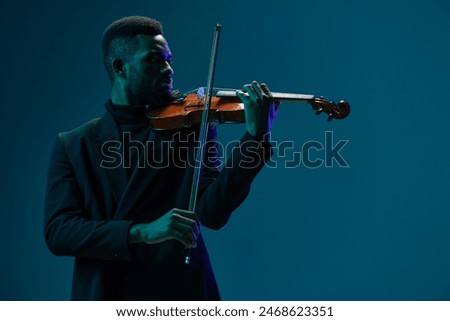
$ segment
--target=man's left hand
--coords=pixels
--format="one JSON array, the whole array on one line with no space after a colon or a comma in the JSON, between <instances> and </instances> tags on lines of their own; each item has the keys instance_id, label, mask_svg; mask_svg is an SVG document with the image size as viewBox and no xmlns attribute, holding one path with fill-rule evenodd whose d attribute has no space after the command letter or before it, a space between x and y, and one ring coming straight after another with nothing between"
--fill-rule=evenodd
<instances>
[{"instance_id":1,"label":"man's left hand","mask_svg":"<svg viewBox=\"0 0 450 321\"><path fill-rule=\"evenodd\" d=\"M243 102L246 127L249 134L258 139L263 139L265 135L271 131L272 125L276 118L277 114L278 103L274 102L270 91L268 87L265 83L260 84L254 80L251 84L244 85L241 90L236 93L237 97Z\"/></svg>"}]
</instances>

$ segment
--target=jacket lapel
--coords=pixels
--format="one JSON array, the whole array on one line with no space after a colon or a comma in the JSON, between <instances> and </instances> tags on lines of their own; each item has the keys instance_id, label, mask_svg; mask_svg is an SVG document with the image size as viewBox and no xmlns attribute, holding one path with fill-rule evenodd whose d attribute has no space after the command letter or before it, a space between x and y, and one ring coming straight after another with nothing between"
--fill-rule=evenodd
<instances>
[{"instance_id":1,"label":"jacket lapel","mask_svg":"<svg viewBox=\"0 0 450 321\"><path fill-rule=\"evenodd\" d=\"M157 197L157 193L150 195L143 195L152 191L153 181L157 179L157 176L161 174L161 169L165 168L169 166L171 151L170 145L171 137L167 132L151 131L144 149L143 149L139 158L139 166L135 168L129 181L121 196L115 216L115 219L122 219L129 215L133 215L141 206L140 202L144 199L148 199L152 197Z\"/></svg>"},{"instance_id":2,"label":"jacket lapel","mask_svg":"<svg viewBox=\"0 0 450 321\"><path fill-rule=\"evenodd\" d=\"M99 120L93 133L93 144L94 144L99 165L106 174L108 178L115 200L119 204L124 191L128 182L127 170L123 165L123 155L122 140L119 134L119 131L112 115L108 112Z\"/></svg>"}]
</instances>

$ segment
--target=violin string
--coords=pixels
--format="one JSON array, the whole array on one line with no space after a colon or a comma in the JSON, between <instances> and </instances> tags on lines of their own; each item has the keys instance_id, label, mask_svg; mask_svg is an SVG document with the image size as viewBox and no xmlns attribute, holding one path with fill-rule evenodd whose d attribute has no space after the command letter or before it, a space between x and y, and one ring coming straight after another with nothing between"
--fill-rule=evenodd
<instances>
[{"instance_id":1,"label":"violin string","mask_svg":"<svg viewBox=\"0 0 450 321\"><path fill-rule=\"evenodd\" d=\"M213 87L213 91L217 92L218 91L237 91L238 89L231 88L219 87ZM193 93L197 93L199 89L200 88L204 88L206 87L198 87L198 88L191 90L185 93L185 95L191 94Z\"/></svg>"}]
</instances>

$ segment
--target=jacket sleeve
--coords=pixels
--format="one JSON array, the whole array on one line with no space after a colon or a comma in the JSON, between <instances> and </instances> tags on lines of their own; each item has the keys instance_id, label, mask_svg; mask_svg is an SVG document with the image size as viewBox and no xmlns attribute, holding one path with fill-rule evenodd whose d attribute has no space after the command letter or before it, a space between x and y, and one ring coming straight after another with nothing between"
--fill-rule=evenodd
<instances>
[{"instance_id":1,"label":"jacket sleeve","mask_svg":"<svg viewBox=\"0 0 450 321\"><path fill-rule=\"evenodd\" d=\"M49 166L45 199L44 234L47 245L51 252L56 255L60 255L107 260L131 260L128 248L128 232L132 221L109 221L100 219L101 215L97 213L87 213L85 209L83 195L75 176L74 168L69 159L64 143L64 134L59 134L54 145L51 155Z\"/></svg>"},{"instance_id":2,"label":"jacket sleeve","mask_svg":"<svg viewBox=\"0 0 450 321\"><path fill-rule=\"evenodd\" d=\"M199 199L197 207L197 214L202 224L208 228L219 229L225 225L232 213L243 201L249 193L251 184L256 176L263 167L272 154L272 147L269 142L256 140L246 132L237 145L232 150L225 164L224 163L220 172L218 168L221 164L217 161L219 159L217 144L215 127L213 127L206 148L207 148L203 171L199 189Z\"/></svg>"}]
</instances>

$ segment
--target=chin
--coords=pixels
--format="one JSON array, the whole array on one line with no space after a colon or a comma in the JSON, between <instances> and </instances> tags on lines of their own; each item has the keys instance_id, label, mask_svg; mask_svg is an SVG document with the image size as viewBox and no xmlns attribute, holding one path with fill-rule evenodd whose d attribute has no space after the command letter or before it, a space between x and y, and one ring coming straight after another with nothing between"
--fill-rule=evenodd
<instances>
[{"instance_id":1,"label":"chin","mask_svg":"<svg viewBox=\"0 0 450 321\"><path fill-rule=\"evenodd\" d=\"M164 85L163 87L162 85L162 90L160 90L166 94L166 95L170 95L170 94L173 90L173 86L171 85Z\"/></svg>"},{"instance_id":2,"label":"chin","mask_svg":"<svg viewBox=\"0 0 450 321\"><path fill-rule=\"evenodd\" d=\"M162 92L158 93L160 94L154 95L153 95L147 99L146 100L149 105L157 107L162 107L166 105L172 100L171 97L171 91L168 92L166 91Z\"/></svg>"}]
</instances>

